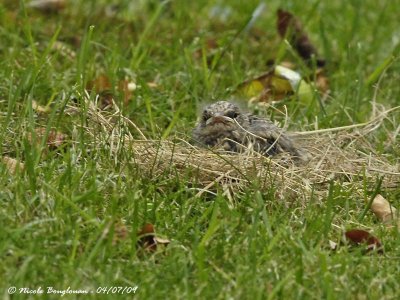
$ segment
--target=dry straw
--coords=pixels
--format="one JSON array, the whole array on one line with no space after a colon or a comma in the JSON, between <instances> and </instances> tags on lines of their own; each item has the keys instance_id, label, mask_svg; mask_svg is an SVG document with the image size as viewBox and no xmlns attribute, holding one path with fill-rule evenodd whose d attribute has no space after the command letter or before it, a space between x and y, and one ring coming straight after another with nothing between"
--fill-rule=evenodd
<instances>
[{"instance_id":1,"label":"dry straw","mask_svg":"<svg viewBox=\"0 0 400 300\"><path fill-rule=\"evenodd\" d=\"M277 198L295 197L305 199L312 193L316 195L325 195L330 182L338 182L359 192L367 185L367 189L373 191L378 178L382 179L381 188L388 189L399 187L400 171L398 160L390 159L376 152L370 137L398 107L382 112L366 123L343 127L294 133L295 137L309 155L309 161L300 164L283 155L271 158L261 156L250 149L240 154L225 153L197 147L182 139L168 140L149 140L133 121L123 116L115 104L115 112L101 111L92 103L88 110L90 122L88 132L96 139L96 143L108 148L113 159L117 159L122 147L130 153L132 160L128 163L133 163L144 174L150 174L154 177L171 172L168 174L186 174L191 187L196 186L198 196L206 192L213 193L216 185L221 186L230 199L232 192L239 192L245 187L257 182L257 187L263 189L274 185ZM392 138L396 140L392 133Z\"/></svg>"}]
</instances>

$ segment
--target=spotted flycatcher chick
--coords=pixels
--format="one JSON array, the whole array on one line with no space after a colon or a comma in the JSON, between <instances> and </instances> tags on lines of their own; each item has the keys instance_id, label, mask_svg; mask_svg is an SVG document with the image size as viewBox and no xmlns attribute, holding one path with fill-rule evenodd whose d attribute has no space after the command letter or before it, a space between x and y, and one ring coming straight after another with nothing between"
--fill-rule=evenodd
<instances>
[{"instance_id":1,"label":"spotted flycatcher chick","mask_svg":"<svg viewBox=\"0 0 400 300\"><path fill-rule=\"evenodd\" d=\"M301 158L301 154L290 137L284 131L269 120L264 118L258 117L249 113L242 112L239 107L232 103L224 101L219 101L205 107L199 120L193 131L193 136L194 140L204 146L217 147L221 147L227 151L239 152L245 148L250 148L264 155L271 156L279 153L286 152L290 153L294 158Z\"/></svg>"}]
</instances>

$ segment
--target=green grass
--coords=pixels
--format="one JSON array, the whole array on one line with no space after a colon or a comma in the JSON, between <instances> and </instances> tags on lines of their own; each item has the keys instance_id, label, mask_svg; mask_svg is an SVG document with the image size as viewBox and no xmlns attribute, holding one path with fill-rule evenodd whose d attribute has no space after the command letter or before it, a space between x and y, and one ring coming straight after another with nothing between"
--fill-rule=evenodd
<instances>
[{"instance_id":1,"label":"green grass","mask_svg":"<svg viewBox=\"0 0 400 300\"><path fill-rule=\"evenodd\" d=\"M104 286L138 286L136 297L142 299L186 298L259 299L397 299L399 292L399 232L388 230L365 208L379 180L366 180L362 200L347 182L332 182L325 197L310 196L305 203L288 195L286 201L276 199L277 188L273 184L265 190L256 182L228 200L220 187L215 187L215 195L196 196L195 169L182 173L172 169L158 176L138 171L129 149L122 149L113 157L106 148L93 146L94 141L83 128L87 125L87 109L81 96L87 83L101 74L108 75L124 115L133 120L149 138L189 138L200 103L230 97L231 92L240 82L266 71L266 61L282 54L282 60L299 61L278 37L275 27L275 11L281 5L299 17L310 36L328 62L332 99L323 103L315 99L307 108L287 102L292 126L294 130L334 127L369 121L372 109L371 101L377 88L376 102L388 108L399 105L400 85L398 14L399 1L285 1L267 1L263 13L244 31L259 1L129 1L121 0L117 16L109 17L104 14L108 1L73 1L59 14L44 15L12 0L0 3L0 142L2 154L19 159L25 163L25 170L11 176L4 164L0 164L0 296L7 298L7 287L16 287L96 290ZM338 240L343 228L366 228L382 239L386 255L363 255L361 251L344 248L334 252L328 249L328 240ZM389 142L399 123L399 114L395 112L373 136L377 151L398 163L398 136ZM158 235L171 239L171 245L151 255L137 255L136 234L145 223L154 223ZM55 128L67 134L67 142L61 151L48 151L43 139L40 146L32 146L27 136L39 127ZM123 95L117 91L118 81L126 77L138 85L126 107L122 105ZM400 209L400 192L398 188L378 190L396 207ZM113 245L114 225L123 222L128 229L128 237ZM63 41L77 56L71 57L53 49L54 41ZM206 40L213 38L219 46L208 66ZM65 114L66 103L71 104L74 97L82 109L75 117ZM43 105L51 105L51 114L38 114L32 107L33 100ZM148 87L147 82L157 82L157 88ZM18 293L16 298L29 298Z\"/></svg>"}]
</instances>

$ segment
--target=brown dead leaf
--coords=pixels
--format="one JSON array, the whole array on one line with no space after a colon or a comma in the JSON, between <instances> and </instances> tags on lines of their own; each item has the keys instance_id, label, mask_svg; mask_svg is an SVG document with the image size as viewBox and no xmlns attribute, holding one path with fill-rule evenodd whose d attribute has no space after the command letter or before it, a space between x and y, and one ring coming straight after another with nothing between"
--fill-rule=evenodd
<instances>
[{"instance_id":1,"label":"brown dead leaf","mask_svg":"<svg viewBox=\"0 0 400 300\"><path fill-rule=\"evenodd\" d=\"M141 230L137 233L138 239L138 245L143 249L150 252L153 252L157 250L157 243L155 239L155 235L154 226L151 224L145 224Z\"/></svg>"},{"instance_id":2,"label":"brown dead leaf","mask_svg":"<svg viewBox=\"0 0 400 300\"><path fill-rule=\"evenodd\" d=\"M164 239L157 237L154 229L154 225L149 223L144 225L142 229L137 233L138 239L138 246L146 251L151 252L155 252L157 249L157 245L160 244L168 245L171 242L167 239Z\"/></svg>"},{"instance_id":3,"label":"brown dead leaf","mask_svg":"<svg viewBox=\"0 0 400 300\"><path fill-rule=\"evenodd\" d=\"M86 89L90 91L94 90L97 93L107 90L111 90L112 86L110 81L108 77L104 74L101 74L93 80L87 83L86 88Z\"/></svg>"},{"instance_id":4,"label":"brown dead leaf","mask_svg":"<svg viewBox=\"0 0 400 300\"><path fill-rule=\"evenodd\" d=\"M132 96L132 93L135 89L136 91L136 84L125 79L124 80L120 80L118 84L118 88L121 93L123 93L124 99L124 104L127 106Z\"/></svg>"},{"instance_id":5,"label":"brown dead leaf","mask_svg":"<svg viewBox=\"0 0 400 300\"><path fill-rule=\"evenodd\" d=\"M112 106L112 104L114 96L112 92L112 87L111 83L109 79L105 74L101 74L93 80L88 82L86 86L86 90L87 89L89 93L93 91L99 96L99 105L101 109L105 109Z\"/></svg>"},{"instance_id":6,"label":"brown dead leaf","mask_svg":"<svg viewBox=\"0 0 400 300\"><path fill-rule=\"evenodd\" d=\"M82 37L77 35L71 35L63 38L62 41L68 45L75 51L80 48L80 47L82 43Z\"/></svg>"},{"instance_id":7,"label":"brown dead leaf","mask_svg":"<svg viewBox=\"0 0 400 300\"><path fill-rule=\"evenodd\" d=\"M316 70L315 77L315 85L318 90L323 94L329 93L329 80L327 76L325 75L325 71L323 68L319 68Z\"/></svg>"},{"instance_id":8,"label":"brown dead leaf","mask_svg":"<svg viewBox=\"0 0 400 300\"><path fill-rule=\"evenodd\" d=\"M55 130L50 130L50 131L47 138L47 144L49 147L49 148L53 150L58 148L62 146L64 143L66 139L66 135L62 133ZM46 130L42 130L43 135L45 131Z\"/></svg>"},{"instance_id":9,"label":"brown dead leaf","mask_svg":"<svg viewBox=\"0 0 400 300\"><path fill-rule=\"evenodd\" d=\"M298 53L305 61L309 63L313 56L315 57L317 66L321 67L325 65L325 60L318 58L318 54L316 49L305 32L303 28L302 24L299 19L295 17L291 12L285 11L281 9L277 9L277 29L279 33L282 38L286 38Z\"/></svg>"},{"instance_id":10,"label":"brown dead leaf","mask_svg":"<svg viewBox=\"0 0 400 300\"><path fill-rule=\"evenodd\" d=\"M217 39L212 38L208 38L210 39L207 39L206 44L207 49L210 50L216 49L218 48L218 44L216 40Z\"/></svg>"},{"instance_id":11,"label":"brown dead leaf","mask_svg":"<svg viewBox=\"0 0 400 300\"><path fill-rule=\"evenodd\" d=\"M65 143L66 139L66 135L54 129L50 129L47 136L46 143L46 144L50 150L55 150L59 148ZM39 128L35 129L35 135L30 134L28 135L28 139L31 143L31 144L39 146L42 140L46 133L46 128Z\"/></svg>"},{"instance_id":12,"label":"brown dead leaf","mask_svg":"<svg viewBox=\"0 0 400 300\"><path fill-rule=\"evenodd\" d=\"M44 13L58 13L66 7L67 1L65 0L34 0L29 2L27 6L38 10Z\"/></svg>"},{"instance_id":13,"label":"brown dead leaf","mask_svg":"<svg viewBox=\"0 0 400 300\"><path fill-rule=\"evenodd\" d=\"M3 156L2 159L2 161L6 166L9 172L14 175L15 173L16 175L17 170L20 170L22 172L24 169L24 164L13 158L7 156Z\"/></svg>"},{"instance_id":14,"label":"brown dead leaf","mask_svg":"<svg viewBox=\"0 0 400 300\"><path fill-rule=\"evenodd\" d=\"M100 108L103 109L107 108L111 106L114 98L114 95L112 91L112 85L110 80L108 76L103 73L93 80L87 83L86 88L89 92L94 91L99 95ZM124 103L126 106L131 98L132 93L136 88L136 84L125 79L118 81L117 90L123 94Z\"/></svg>"},{"instance_id":15,"label":"brown dead leaf","mask_svg":"<svg viewBox=\"0 0 400 300\"><path fill-rule=\"evenodd\" d=\"M349 242L354 245L361 245L365 244L367 246L366 251L367 252L376 250L379 253L383 253L383 248L381 243L378 238L372 235L368 232L364 230L358 229L354 229L345 232L345 240Z\"/></svg>"}]
</instances>

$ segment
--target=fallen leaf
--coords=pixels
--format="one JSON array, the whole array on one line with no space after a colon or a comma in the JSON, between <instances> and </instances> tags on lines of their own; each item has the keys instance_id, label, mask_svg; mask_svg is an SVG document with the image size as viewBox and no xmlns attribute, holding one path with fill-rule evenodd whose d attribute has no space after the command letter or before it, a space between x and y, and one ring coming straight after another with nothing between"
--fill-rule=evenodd
<instances>
[{"instance_id":1,"label":"fallen leaf","mask_svg":"<svg viewBox=\"0 0 400 300\"><path fill-rule=\"evenodd\" d=\"M155 239L158 245L159 244L163 244L168 245L170 242L170 240L162 238L156 236Z\"/></svg>"},{"instance_id":2,"label":"fallen leaf","mask_svg":"<svg viewBox=\"0 0 400 300\"><path fill-rule=\"evenodd\" d=\"M50 129L47 136L46 143L46 144L50 150L55 150L59 148L64 144L66 139L66 135L54 129ZM40 145L41 141L45 135L46 133L46 128L38 128L36 129L35 130L35 138L34 140L34 135L30 134L28 135L28 139L32 144L36 145Z\"/></svg>"},{"instance_id":3,"label":"fallen leaf","mask_svg":"<svg viewBox=\"0 0 400 300\"><path fill-rule=\"evenodd\" d=\"M154 229L154 225L149 223L144 225L142 229L137 233L138 239L138 246L146 251L151 252L155 252L157 249L157 245L160 244L168 245L171 242L167 239L164 239L157 237Z\"/></svg>"},{"instance_id":4,"label":"fallen leaf","mask_svg":"<svg viewBox=\"0 0 400 300\"><path fill-rule=\"evenodd\" d=\"M318 91L322 94L330 93L329 92L329 80L327 76L326 75L326 71L323 67L318 67L315 71L315 73L313 70L311 75L307 76L303 79L308 83L314 83L314 84ZM280 62L279 66L295 71L298 67L293 63L289 61L283 61L281 62ZM275 65L275 60L271 60L267 62L267 66L274 67Z\"/></svg>"},{"instance_id":5,"label":"fallen leaf","mask_svg":"<svg viewBox=\"0 0 400 300\"><path fill-rule=\"evenodd\" d=\"M375 250L379 253L383 253L383 250L382 245L378 238L372 235L368 232L364 230L357 229L353 229L345 232L345 240L355 245L361 245L365 244L367 246L366 251L367 252Z\"/></svg>"},{"instance_id":6,"label":"fallen leaf","mask_svg":"<svg viewBox=\"0 0 400 300\"><path fill-rule=\"evenodd\" d=\"M210 39L207 39L206 44L206 48L209 50L213 50L218 48L218 44L216 40L217 39L212 38L208 38Z\"/></svg>"},{"instance_id":7,"label":"fallen leaf","mask_svg":"<svg viewBox=\"0 0 400 300\"><path fill-rule=\"evenodd\" d=\"M291 12L285 11L281 9L277 9L277 29L281 37L285 39L285 37L303 59L308 63L309 63L313 56L315 57L317 66L321 67L325 65L325 60L318 58L318 54L316 49L305 32L303 28L302 24L299 19L295 17Z\"/></svg>"},{"instance_id":8,"label":"fallen leaf","mask_svg":"<svg viewBox=\"0 0 400 300\"><path fill-rule=\"evenodd\" d=\"M318 90L323 94L329 93L329 80L327 76L325 74L325 70L322 68L318 68L315 73L315 85Z\"/></svg>"},{"instance_id":9,"label":"fallen leaf","mask_svg":"<svg viewBox=\"0 0 400 300\"><path fill-rule=\"evenodd\" d=\"M395 227L396 222L397 223L397 227L400 231L400 220L399 215L396 208L391 205L384 197L379 194L373 199L373 201L371 204L371 208L372 212L376 215L377 218L389 227Z\"/></svg>"},{"instance_id":10,"label":"fallen leaf","mask_svg":"<svg viewBox=\"0 0 400 300\"><path fill-rule=\"evenodd\" d=\"M39 105L35 100L32 100L32 109L38 113L44 113L42 114L50 112L50 108L46 106Z\"/></svg>"},{"instance_id":11,"label":"fallen leaf","mask_svg":"<svg viewBox=\"0 0 400 300\"><path fill-rule=\"evenodd\" d=\"M119 81L118 86L120 92L123 93L124 99L124 104L127 105L128 105L129 101L130 100L132 96L132 92L137 88L136 84L133 82L129 82L129 81L125 79Z\"/></svg>"},{"instance_id":12,"label":"fallen leaf","mask_svg":"<svg viewBox=\"0 0 400 300\"><path fill-rule=\"evenodd\" d=\"M286 90L291 88L292 91L296 91L299 87L302 80L302 78L300 74L288 68L279 65L275 67L274 72L275 77L272 77L272 85L278 90ZM279 87L279 80L282 86L283 87ZM274 84L274 79L277 83Z\"/></svg>"},{"instance_id":13,"label":"fallen leaf","mask_svg":"<svg viewBox=\"0 0 400 300\"><path fill-rule=\"evenodd\" d=\"M145 224L141 230L137 233L138 239L138 245L142 248L148 251L152 252L156 251L157 247L157 243L155 239L155 235L154 226L151 224Z\"/></svg>"},{"instance_id":14,"label":"fallen leaf","mask_svg":"<svg viewBox=\"0 0 400 300\"><path fill-rule=\"evenodd\" d=\"M27 6L31 8L33 8L45 13L57 13L64 9L66 6L66 0L34 0L29 2Z\"/></svg>"},{"instance_id":15,"label":"fallen leaf","mask_svg":"<svg viewBox=\"0 0 400 300\"><path fill-rule=\"evenodd\" d=\"M50 130L48 134L47 141L47 145L48 145L50 149L56 149L60 147L64 144L66 137L66 135L62 133L55 130ZM45 130L42 130L43 134Z\"/></svg>"},{"instance_id":16,"label":"fallen leaf","mask_svg":"<svg viewBox=\"0 0 400 300\"><path fill-rule=\"evenodd\" d=\"M86 86L87 92L95 91L99 96L100 108L104 109L111 106L114 98L114 95L112 91L112 85L110 79L104 74L102 74L93 80L88 82ZM137 87L134 82L130 82L125 79L119 81L117 87L118 91L123 94L124 104L126 105L128 104L133 92Z\"/></svg>"},{"instance_id":17,"label":"fallen leaf","mask_svg":"<svg viewBox=\"0 0 400 300\"><path fill-rule=\"evenodd\" d=\"M147 86L150 88L157 88L158 86L159 85L155 82L147 82ZM135 88L136 90L136 86L135 84Z\"/></svg>"},{"instance_id":18,"label":"fallen leaf","mask_svg":"<svg viewBox=\"0 0 400 300\"><path fill-rule=\"evenodd\" d=\"M278 101L292 95L296 94L302 102L307 102L312 99L313 93L311 86L303 80L300 74L290 69L280 65L272 68L269 72L265 73L258 77L244 82L239 85L238 88L239 93L247 98L251 98L256 97L258 102L265 102Z\"/></svg>"},{"instance_id":19,"label":"fallen leaf","mask_svg":"<svg viewBox=\"0 0 400 300\"><path fill-rule=\"evenodd\" d=\"M71 47L71 49L74 49L75 51L79 49L82 43L82 37L77 35L71 35L66 37L65 37L62 39L64 43L65 43Z\"/></svg>"},{"instance_id":20,"label":"fallen leaf","mask_svg":"<svg viewBox=\"0 0 400 300\"><path fill-rule=\"evenodd\" d=\"M2 161L6 166L9 172L14 175L17 171L18 170L22 172L24 169L24 164L13 158L7 156L3 156L2 159Z\"/></svg>"},{"instance_id":21,"label":"fallen leaf","mask_svg":"<svg viewBox=\"0 0 400 300\"><path fill-rule=\"evenodd\" d=\"M93 80L88 82L86 86L86 89L90 91L94 90L97 93L107 90L111 90L112 86L110 81L108 77L104 74L101 74Z\"/></svg>"},{"instance_id":22,"label":"fallen leaf","mask_svg":"<svg viewBox=\"0 0 400 300\"><path fill-rule=\"evenodd\" d=\"M371 209L374 214L378 217L378 219L385 223L386 223L390 222L396 218L397 218L397 212L396 208L391 205L390 204L386 199L379 194L373 199L371 206Z\"/></svg>"},{"instance_id":23,"label":"fallen leaf","mask_svg":"<svg viewBox=\"0 0 400 300\"><path fill-rule=\"evenodd\" d=\"M296 69L296 65L293 63L289 61L283 61L278 65L280 65L284 67L289 69L294 70Z\"/></svg>"},{"instance_id":24,"label":"fallen leaf","mask_svg":"<svg viewBox=\"0 0 400 300\"><path fill-rule=\"evenodd\" d=\"M90 93L94 90L98 97L98 104L101 109L105 109L111 107L113 103L114 95L111 90L111 85L107 77L103 75L101 75L92 81L87 83L86 90Z\"/></svg>"},{"instance_id":25,"label":"fallen leaf","mask_svg":"<svg viewBox=\"0 0 400 300\"><path fill-rule=\"evenodd\" d=\"M136 83L132 82L128 82L127 89L131 92L135 91L137 88L137 87ZM156 83L148 83L148 86L152 88L157 86Z\"/></svg>"},{"instance_id":26,"label":"fallen leaf","mask_svg":"<svg viewBox=\"0 0 400 300\"><path fill-rule=\"evenodd\" d=\"M337 250L338 246L338 244L337 243L330 240L329 241L329 248L332 250Z\"/></svg>"},{"instance_id":27,"label":"fallen leaf","mask_svg":"<svg viewBox=\"0 0 400 300\"><path fill-rule=\"evenodd\" d=\"M247 98L257 97L261 95L261 93L268 88L264 88L263 77L265 75L261 75L261 76L254 79L248 80L245 81L238 86L238 92L242 94Z\"/></svg>"}]
</instances>

